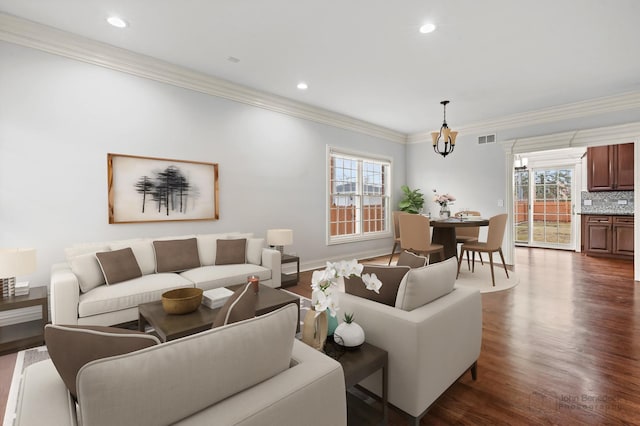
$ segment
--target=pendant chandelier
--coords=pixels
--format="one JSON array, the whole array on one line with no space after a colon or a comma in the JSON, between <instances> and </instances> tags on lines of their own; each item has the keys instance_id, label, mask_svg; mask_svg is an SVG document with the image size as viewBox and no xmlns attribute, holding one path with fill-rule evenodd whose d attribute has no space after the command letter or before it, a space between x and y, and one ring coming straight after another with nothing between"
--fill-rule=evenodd
<instances>
[{"instance_id":1,"label":"pendant chandelier","mask_svg":"<svg viewBox=\"0 0 640 426\"><path fill-rule=\"evenodd\" d=\"M439 132L432 132L431 134L433 141L433 147L435 152L440 154L444 157L453 152L455 146L455 142L458 131L451 131L447 124L446 119L446 105L450 102L446 100L439 102L443 105L444 113L443 123ZM441 141L443 145L441 149L441 147Z\"/></svg>"}]
</instances>

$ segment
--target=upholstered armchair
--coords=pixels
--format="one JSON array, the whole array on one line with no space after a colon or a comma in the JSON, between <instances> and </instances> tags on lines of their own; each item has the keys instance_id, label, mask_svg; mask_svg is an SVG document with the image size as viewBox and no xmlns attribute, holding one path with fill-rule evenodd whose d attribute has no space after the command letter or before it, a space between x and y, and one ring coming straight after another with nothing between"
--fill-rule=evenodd
<instances>
[{"instance_id":1,"label":"upholstered armchair","mask_svg":"<svg viewBox=\"0 0 640 426\"><path fill-rule=\"evenodd\" d=\"M409 415L416 425L435 401L462 375L470 369L475 380L482 339L482 312L481 297L478 290L454 286L457 271L456 258L451 258L446 261L423 267L409 269L398 284L392 280L399 275L397 270L384 270L392 267L381 267L365 266L365 272L375 272L382 282L388 296L391 287L397 287L395 303L385 300L378 295L374 296L378 301L371 300L364 294L349 294L350 280L345 280L345 293L340 293L339 305L342 313L354 313L356 322L364 328L366 341L388 351L389 356L388 379L388 401ZM381 379L377 372L359 384L376 395L381 395Z\"/></svg>"}]
</instances>

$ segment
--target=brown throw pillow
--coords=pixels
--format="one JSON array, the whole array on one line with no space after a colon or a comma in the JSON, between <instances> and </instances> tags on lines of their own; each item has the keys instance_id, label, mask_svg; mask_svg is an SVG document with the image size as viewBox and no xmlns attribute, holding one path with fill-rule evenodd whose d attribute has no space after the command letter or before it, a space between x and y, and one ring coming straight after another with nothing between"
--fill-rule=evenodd
<instances>
[{"instance_id":1,"label":"brown throw pillow","mask_svg":"<svg viewBox=\"0 0 640 426\"><path fill-rule=\"evenodd\" d=\"M426 266L427 262L427 257L419 256L415 254L405 250L400 255L397 261L396 266L408 266L411 268L418 268Z\"/></svg>"},{"instance_id":2,"label":"brown throw pillow","mask_svg":"<svg viewBox=\"0 0 640 426\"><path fill-rule=\"evenodd\" d=\"M217 239L216 258L215 265L238 264L242 264L246 263L246 238L241 239Z\"/></svg>"},{"instance_id":3,"label":"brown throw pillow","mask_svg":"<svg viewBox=\"0 0 640 426\"><path fill-rule=\"evenodd\" d=\"M385 266L365 265L361 274L368 274L375 273L377 277L383 284L379 291L379 294L371 290L367 290L365 285L360 277L345 278L345 292L351 294L391 306L395 306L396 298L399 286L404 276L410 269L408 266Z\"/></svg>"},{"instance_id":4,"label":"brown throw pillow","mask_svg":"<svg viewBox=\"0 0 640 426\"><path fill-rule=\"evenodd\" d=\"M200 263L197 242L196 238L172 240L161 240L153 242L156 260L156 273L171 272L181 272L185 270L201 267Z\"/></svg>"},{"instance_id":5,"label":"brown throw pillow","mask_svg":"<svg viewBox=\"0 0 640 426\"><path fill-rule=\"evenodd\" d=\"M225 325L255 317L257 301L257 294L252 288L251 282L242 286L231 295L227 301L222 307L216 316L213 323L212 328L214 328Z\"/></svg>"},{"instance_id":6,"label":"brown throw pillow","mask_svg":"<svg viewBox=\"0 0 640 426\"><path fill-rule=\"evenodd\" d=\"M76 384L76 376L81 367L94 360L127 353L155 345L160 343L156 337L140 332L112 327L96 326L64 326L47 324L45 328L45 340L49 355L54 365L74 399L77 399Z\"/></svg>"},{"instance_id":7,"label":"brown throw pillow","mask_svg":"<svg viewBox=\"0 0 640 426\"><path fill-rule=\"evenodd\" d=\"M142 273L134 254L131 248L124 248L124 249L105 252L100 252L95 254L107 284L110 285L142 276Z\"/></svg>"}]
</instances>

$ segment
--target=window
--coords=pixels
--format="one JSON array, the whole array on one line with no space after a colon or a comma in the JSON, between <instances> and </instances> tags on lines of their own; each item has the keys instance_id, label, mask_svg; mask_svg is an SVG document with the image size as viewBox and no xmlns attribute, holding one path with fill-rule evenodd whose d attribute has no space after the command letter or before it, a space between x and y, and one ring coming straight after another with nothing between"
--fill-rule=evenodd
<instances>
[{"instance_id":1,"label":"window","mask_svg":"<svg viewBox=\"0 0 640 426\"><path fill-rule=\"evenodd\" d=\"M391 165L389 161L365 157L336 150L330 148L328 162L329 211L328 242L335 243L389 236L389 201L390 171Z\"/></svg>"}]
</instances>

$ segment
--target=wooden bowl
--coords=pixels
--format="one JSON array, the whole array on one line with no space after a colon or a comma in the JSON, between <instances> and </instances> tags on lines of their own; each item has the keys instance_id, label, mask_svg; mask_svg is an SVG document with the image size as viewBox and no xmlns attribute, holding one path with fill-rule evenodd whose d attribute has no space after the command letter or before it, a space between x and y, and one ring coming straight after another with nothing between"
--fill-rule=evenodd
<instances>
[{"instance_id":1,"label":"wooden bowl","mask_svg":"<svg viewBox=\"0 0 640 426\"><path fill-rule=\"evenodd\" d=\"M203 294L203 290L199 288L181 288L172 290L162 293L162 304L163 308L167 314L175 314L179 315L193 312L197 310L202 301Z\"/></svg>"}]
</instances>

